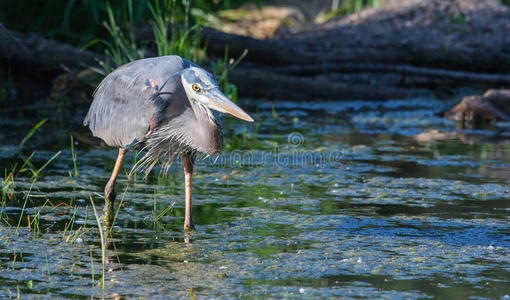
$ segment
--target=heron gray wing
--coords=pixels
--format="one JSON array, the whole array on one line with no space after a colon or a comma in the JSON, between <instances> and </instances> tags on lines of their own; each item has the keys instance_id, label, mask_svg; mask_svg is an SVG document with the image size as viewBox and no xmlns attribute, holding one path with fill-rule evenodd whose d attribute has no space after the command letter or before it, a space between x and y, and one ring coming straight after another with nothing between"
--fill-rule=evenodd
<instances>
[{"instance_id":1,"label":"heron gray wing","mask_svg":"<svg viewBox=\"0 0 510 300\"><path fill-rule=\"evenodd\" d=\"M148 132L158 126L163 120L177 115L188 106L179 76L172 76L193 64L178 56L165 56L138 60L122 66L110 73L100 84L94 93L94 98L89 111L84 121L84 125L89 126L94 136L101 137L109 146L124 147L135 142L142 142Z\"/></svg>"}]
</instances>

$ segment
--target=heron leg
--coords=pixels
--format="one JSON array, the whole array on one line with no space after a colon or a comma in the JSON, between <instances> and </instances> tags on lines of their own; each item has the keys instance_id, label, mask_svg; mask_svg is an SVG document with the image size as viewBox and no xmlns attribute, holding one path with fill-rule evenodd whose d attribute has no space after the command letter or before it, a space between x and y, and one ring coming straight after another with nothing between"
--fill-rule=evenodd
<instances>
[{"instance_id":1,"label":"heron leg","mask_svg":"<svg viewBox=\"0 0 510 300\"><path fill-rule=\"evenodd\" d=\"M183 155L182 160L184 169L185 177L185 211L184 230L188 231L195 229L192 220L192 178L193 166L194 160L192 154L187 153Z\"/></svg>"},{"instance_id":2,"label":"heron leg","mask_svg":"<svg viewBox=\"0 0 510 300\"><path fill-rule=\"evenodd\" d=\"M125 155L128 150L123 148L119 148L118 156L113 170L110 178L108 182L105 187L105 204L102 217L104 223L107 227L111 227L113 225L114 209L114 203L116 195L114 189L115 183L121 168Z\"/></svg>"}]
</instances>

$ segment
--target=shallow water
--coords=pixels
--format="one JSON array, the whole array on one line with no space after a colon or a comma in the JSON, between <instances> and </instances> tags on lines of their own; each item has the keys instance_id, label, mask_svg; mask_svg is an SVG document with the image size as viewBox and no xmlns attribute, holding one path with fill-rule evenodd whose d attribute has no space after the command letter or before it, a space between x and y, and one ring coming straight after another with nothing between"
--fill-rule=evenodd
<instances>
[{"instance_id":1,"label":"shallow water","mask_svg":"<svg viewBox=\"0 0 510 300\"><path fill-rule=\"evenodd\" d=\"M459 298L510 298L510 215L509 188L510 145L504 126L490 130L462 131L455 129L455 124L440 117L439 112L452 103L431 99L381 102L354 101L342 102L280 102L258 104L258 112L253 114L260 124L249 124L229 118L225 120L227 151L223 157L198 162L194 179L193 215L197 230L186 244L183 230L183 175L180 163L175 163L167 177L160 177L156 169L145 181L141 175L129 178L123 173L117 184L117 205L121 203L106 258L104 288L100 280L103 271L100 238L90 198L100 211L102 207L101 193L115 159L116 150L76 143L78 177L74 175L72 155L68 146L47 146L37 149L27 168L38 169L60 149L60 154L34 180L29 170L16 174L13 192L6 177L16 162L18 168L33 151L29 149L18 152L17 143L36 122L1 120L5 129L0 135L0 167L4 193L0 223L0 297L53 296L71 297L158 296L173 298L327 298L419 298L430 297ZM127 173L135 158L131 153L124 169ZM429 134L435 129L441 134Z\"/></svg>"}]
</instances>

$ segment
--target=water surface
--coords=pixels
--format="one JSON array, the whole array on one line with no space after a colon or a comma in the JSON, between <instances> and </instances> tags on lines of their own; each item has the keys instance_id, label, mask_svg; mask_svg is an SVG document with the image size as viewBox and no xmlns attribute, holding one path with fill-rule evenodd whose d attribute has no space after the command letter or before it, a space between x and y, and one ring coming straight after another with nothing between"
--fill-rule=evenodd
<instances>
[{"instance_id":1,"label":"water surface","mask_svg":"<svg viewBox=\"0 0 510 300\"><path fill-rule=\"evenodd\" d=\"M75 146L78 177L75 173L69 140L40 144L24 171L14 175L14 191L7 185L9 170L20 167L35 149L18 149L17 144L36 122L3 116L0 155L4 198L2 202L0 225L0 297L52 296L75 297L106 296L205 298L376 298L510 298L510 259L509 144L504 125L486 130L457 130L454 122L443 119L439 113L453 103L432 99L416 99L399 101L293 102L259 103L251 109L258 123L250 124L229 118L225 120L227 148L224 156L199 162L195 168L193 215L197 229L187 244L182 230L184 198L182 166L177 161L165 178L156 170L145 180L142 175L128 178L127 174L135 159L132 153L117 184L117 206L122 200L106 257L104 289L100 279L103 273L100 238L91 202L102 209L101 192L115 160L116 149L88 145L79 139ZM26 145L44 139L44 130L69 130L65 122L49 121ZM29 169L38 169L60 150L60 154L34 179ZM86 130L69 126L75 136L87 136Z\"/></svg>"}]
</instances>

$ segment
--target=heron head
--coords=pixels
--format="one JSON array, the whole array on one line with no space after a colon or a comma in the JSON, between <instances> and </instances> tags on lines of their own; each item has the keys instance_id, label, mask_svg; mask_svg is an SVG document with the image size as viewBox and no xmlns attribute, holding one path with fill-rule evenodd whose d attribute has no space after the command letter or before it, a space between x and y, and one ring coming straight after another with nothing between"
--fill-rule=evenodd
<instances>
[{"instance_id":1,"label":"heron head","mask_svg":"<svg viewBox=\"0 0 510 300\"><path fill-rule=\"evenodd\" d=\"M213 76L206 71L198 67L191 66L191 67L185 69L181 74L181 80L187 96L190 100L194 100L207 107L214 110L225 113L228 113L243 120L251 122L254 121L248 114L230 100L221 92L217 83Z\"/></svg>"}]
</instances>

